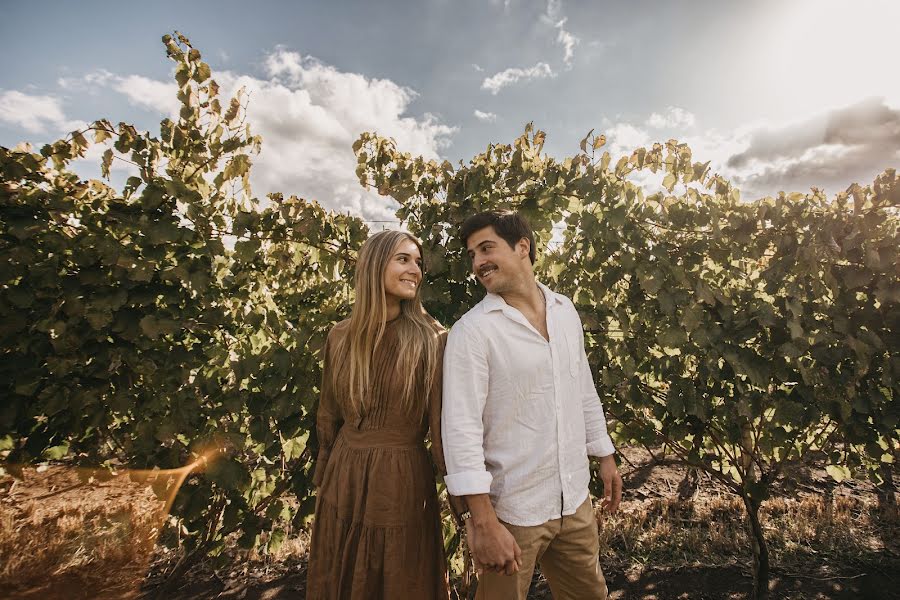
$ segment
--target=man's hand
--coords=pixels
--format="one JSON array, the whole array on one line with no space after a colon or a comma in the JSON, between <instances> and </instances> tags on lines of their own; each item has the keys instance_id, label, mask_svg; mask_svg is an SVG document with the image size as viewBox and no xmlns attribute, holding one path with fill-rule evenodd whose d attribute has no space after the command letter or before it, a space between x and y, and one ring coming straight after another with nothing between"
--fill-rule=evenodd
<instances>
[{"instance_id":1,"label":"man's hand","mask_svg":"<svg viewBox=\"0 0 900 600\"><path fill-rule=\"evenodd\" d=\"M601 502L602 509L610 514L615 513L620 503L622 497L623 483L620 475L613 455L603 457L599 458L600 475L603 482L604 496Z\"/></svg>"},{"instance_id":2,"label":"man's hand","mask_svg":"<svg viewBox=\"0 0 900 600\"><path fill-rule=\"evenodd\" d=\"M511 533L495 518L481 525L476 525L472 519L466 520L466 527L470 551L472 552L474 565L477 573L482 574L485 570L513 575L518 571L521 565L521 551Z\"/></svg>"}]
</instances>

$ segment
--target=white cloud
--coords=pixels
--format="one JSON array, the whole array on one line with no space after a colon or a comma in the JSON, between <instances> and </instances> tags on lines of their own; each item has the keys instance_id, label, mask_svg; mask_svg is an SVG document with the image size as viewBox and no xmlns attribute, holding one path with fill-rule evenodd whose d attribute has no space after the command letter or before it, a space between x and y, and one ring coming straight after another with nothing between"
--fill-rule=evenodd
<instances>
[{"instance_id":1,"label":"white cloud","mask_svg":"<svg viewBox=\"0 0 900 600\"><path fill-rule=\"evenodd\" d=\"M406 113L417 92L386 79L371 79L359 74L340 71L315 59L279 47L266 57L264 78L227 71L214 72L213 77L220 85L223 106L240 87L245 87L249 95L247 120L254 134L262 135L262 152L252 159L251 183L254 195L261 198L272 191L318 201L326 208L358 215L371 220L393 220L396 203L360 186L355 174L356 162L351 146L363 131L372 131L396 140L398 149L428 158L437 158L457 129L440 122L439 118L427 113L418 119ZM105 86L125 96L132 103L170 116L178 108L175 83L149 79L138 75L121 76L99 71L81 79L60 81L71 89L90 83L90 87Z\"/></svg>"},{"instance_id":2,"label":"white cloud","mask_svg":"<svg viewBox=\"0 0 900 600\"><path fill-rule=\"evenodd\" d=\"M559 19L561 12L561 0L548 0L546 10L543 16L544 19L551 23L555 22Z\"/></svg>"},{"instance_id":3,"label":"white cloud","mask_svg":"<svg viewBox=\"0 0 900 600\"><path fill-rule=\"evenodd\" d=\"M472 66L477 72L484 72L484 68L479 65L475 63L473 63Z\"/></svg>"},{"instance_id":4,"label":"white cloud","mask_svg":"<svg viewBox=\"0 0 900 600\"><path fill-rule=\"evenodd\" d=\"M664 113L652 113L645 123L648 127L659 129L685 129L693 126L696 120L693 114L681 108L669 106Z\"/></svg>"},{"instance_id":5,"label":"white cloud","mask_svg":"<svg viewBox=\"0 0 900 600\"><path fill-rule=\"evenodd\" d=\"M526 69L516 68L510 68L496 74L483 80L481 88L488 90L495 95L499 93L503 88L521 81L556 77L556 74L547 63L540 62Z\"/></svg>"},{"instance_id":6,"label":"white cloud","mask_svg":"<svg viewBox=\"0 0 900 600\"><path fill-rule=\"evenodd\" d=\"M605 133L609 144L609 150L612 157L616 159L623 155L630 155L637 147L645 147L651 143L649 134L645 130L628 123L618 123L609 128Z\"/></svg>"},{"instance_id":7,"label":"white cloud","mask_svg":"<svg viewBox=\"0 0 900 600\"><path fill-rule=\"evenodd\" d=\"M571 69L574 56L574 48L581 40L563 28L563 27L567 19L563 19L557 23L558 32L556 41L564 47L564 62L567 67Z\"/></svg>"},{"instance_id":8,"label":"white cloud","mask_svg":"<svg viewBox=\"0 0 900 600\"><path fill-rule=\"evenodd\" d=\"M60 88L69 91L77 91L79 92L86 91L95 96L102 89L108 87L113 79L116 77L113 73L104 69L99 69L88 73L80 77L70 77L60 78L56 81Z\"/></svg>"},{"instance_id":9,"label":"white cloud","mask_svg":"<svg viewBox=\"0 0 900 600\"><path fill-rule=\"evenodd\" d=\"M116 79L113 84L113 89L125 95L133 105L152 110L169 115L175 115L180 108L180 104L176 97L177 91L177 84L170 82L161 82L137 75L129 75L129 76Z\"/></svg>"},{"instance_id":10,"label":"white cloud","mask_svg":"<svg viewBox=\"0 0 900 600\"><path fill-rule=\"evenodd\" d=\"M801 121L782 123L751 123L727 132L712 130L697 131L677 138L691 148L694 161L711 161L710 173L720 173L741 188L743 197L749 199L776 194L780 191L806 191L815 185L830 194L844 189L853 182L868 184L884 169L897 166L900 161L900 110L878 98L872 98L810 117ZM647 147L654 142L665 142L666 135L646 128L664 128L679 123L685 126L696 125L692 114L671 107L665 114L651 114L641 126L626 122L606 124L605 131L614 160L623 155L628 155L637 147ZM655 185L653 177L640 174L632 178L643 185Z\"/></svg>"},{"instance_id":11,"label":"white cloud","mask_svg":"<svg viewBox=\"0 0 900 600\"><path fill-rule=\"evenodd\" d=\"M544 24L549 25L558 30L555 41L559 45L563 47L564 51L564 63L568 70L572 68L575 46L580 43L580 39L564 28L568 18L562 17L562 7L561 0L548 0L545 12L541 15L540 19Z\"/></svg>"},{"instance_id":12,"label":"white cloud","mask_svg":"<svg viewBox=\"0 0 900 600\"><path fill-rule=\"evenodd\" d=\"M771 195L778 191L803 190L815 186L834 192L846 188L851 182L870 183L873 177L888 167L896 167L900 159L900 110L889 105L881 98L871 98L814 116L805 120L786 124L759 126L745 133L741 150L730 155L723 167L738 183L753 195Z\"/></svg>"},{"instance_id":13,"label":"white cloud","mask_svg":"<svg viewBox=\"0 0 900 600\"><path fill-rule=\"evenodd\" d=\"M124 95L132 105L142 108L159 112L168 116L176 116L179 110L180 104L176 97L178 88L174 82L155 80L139 75L120 76L103 69L91 72L80 78L62 78L57 81L61 88L68 90L85 91L96 94L103 88L110 88Z\"/></svg>"},{"instance_id":14,"label":"white cloud","mask_svg":"<svg viewBox=\"0 0 900 600\"><path fill-rule=\"evenodd\" d=\"M483 112L475 108L474 112L474 116L479 120L485 122L495 122L497 119L497 114L490 112Z\"/></svg>"},{"instance_id":15,"label":"white cloud","mask_svg":"<svg viewBox=\"0 0 900 600\"><path fill-rule=\"evenodd\" d=\"M274 190L318 201L328 208L349 212L374 220L393 219L396 206L393 201L361 187L355 175L356 161L351 146L363 131L372 131L395 139L399 150L436 159L458 129L444 124L437 117L426 113L421 119L405 115L416 96L415 91L384 79L371 79L358 74L344 72L311 58L280 48L268 55L265 65L268 78L263 79L226 72L214 75L227 95L244 85L250 94L247 120L263 140L262 153L256 158L252 174L252 184L257 197Z\"/></svg>"},{"instance_id":16,"label":"white cloud","mask_svg":"<svg viewBox=\"0 0 900 600\"><path fill-rule=\"evenodd\" d=\"M84 122L67 119L60 100L56 97L44 95L31 95L15 90L8 90L0 94L0 121L20 127L31 133L42 133L49 132L55 134L74 130L84 126Z\"/></svg>"}]
</instances>

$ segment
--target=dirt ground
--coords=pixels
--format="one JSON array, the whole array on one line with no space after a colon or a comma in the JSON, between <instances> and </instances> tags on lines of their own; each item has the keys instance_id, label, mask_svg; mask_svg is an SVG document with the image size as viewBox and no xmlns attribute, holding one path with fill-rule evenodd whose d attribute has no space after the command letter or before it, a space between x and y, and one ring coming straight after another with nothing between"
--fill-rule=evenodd
<instances>
[{"instance_id":1,"label":"dirt ground","mask_svg":"<svg viewBox=\"0 0 900 600\"><path fill-rule=\"evenodd\" d=\"M126 474L106 481L92 480L83 472L59 465L40 470L28 469L24 480L0 479L0 598L31 599L130 598L274 600L305 596L305 544L298 543L278 556L268 557L238 552L197 566L180 581L163 583L165 575L177 557L154 544L168 518L146 481L132 481ZM626 450L622 467L626 492L620 512L614 517L601 517L602 563L608 580L611 599L690 600L746 598L753 585L740 505L708 477L697 476L695 488L686 488L685 468L657 455L655 462L645 450ZM896 508L880 503L871 484L855 480L835 485L822 469L797 464L787 474L763 515L773 555L771 598L900 599L900 520ZM552 598L546 582L536 573L529 598ZM467 595L459 580L454 580L454 596L463 599Z\"/></svg>"},{"instance_id":2,"label":"dirt ground","mask_svg":"<svg viewBox=\"0 0 900 600\"><path fill-rule=\"evenodd\" d=\"M638 599L643 600L705 600L746 599L752 590L752 580L749 572L738 566L725 567L639 568L624 571L617 569L606 569L610 600ZM890 600L899 597L897 573L872 572L833 577L802 574L775 574L770 583L771 598L778 599ZM182 599L197 598L223 598L251 600L282 600L303 598L305 590L305 563L298 561L284 565L283 574L261 574L243 579L226 580L210 573L200 573L184 586L165 593L162 597ZM545 580L536 573L528 598L538 600L549 600L552 596ZM145 590L146 598L155 598L159 590L152 585ZM454 598L463 598L454 589Z\"/></svg>"}]
</instances>

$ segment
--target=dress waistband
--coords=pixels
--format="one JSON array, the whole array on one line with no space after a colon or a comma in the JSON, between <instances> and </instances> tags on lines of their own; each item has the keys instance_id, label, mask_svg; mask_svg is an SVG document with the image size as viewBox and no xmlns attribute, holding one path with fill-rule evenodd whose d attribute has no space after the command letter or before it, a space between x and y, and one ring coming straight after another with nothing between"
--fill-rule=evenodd
<instances>
[{"instance_id":1,"label":"dress waistband","mask_svg":"<svg viewBox=\"0 0 900 600\"><path fill-rule=\"evenodd\" d=\"M423 441L420 432L413 428L391 429L383 428L368 430L358 429L346 423L340 430L340 434L349 446L356 448L395 447L401 448L412 447L424 447Z\"/></svg>"}]
</instances>

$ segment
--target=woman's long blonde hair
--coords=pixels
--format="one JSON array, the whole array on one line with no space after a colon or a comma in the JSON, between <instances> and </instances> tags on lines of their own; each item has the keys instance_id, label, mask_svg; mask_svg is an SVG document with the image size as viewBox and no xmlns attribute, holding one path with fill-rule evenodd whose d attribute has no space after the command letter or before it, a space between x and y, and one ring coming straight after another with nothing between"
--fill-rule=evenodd
<instances>
[{"instance_id":1,"label":"woman's long blonde hair","mask_svg":"<svg viewBox=\"0 0 900 600\"><path fill-rule=\"evenodd\" d=\"M360 416L365 415L370 406L372 388L377 375L372 373L374 357L385 333L387 314L387 305L384 284L384 271L402 242L409 240L414 242L422 255L421 243L409 233L400 231L381 231L366 240L359 251L355 274L355 299L349 321L349 330L335 349L335 367L332 371L333 389L343 391ZM399 399L402 409L415 418L421 420L427 406L429 393L434 382L438 359L440 325L422 308L419 285L414 298L400 301L400 313L395 324L399 349L396 372L402 382Z\"/></svg>"}]
</instances>

